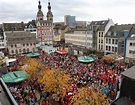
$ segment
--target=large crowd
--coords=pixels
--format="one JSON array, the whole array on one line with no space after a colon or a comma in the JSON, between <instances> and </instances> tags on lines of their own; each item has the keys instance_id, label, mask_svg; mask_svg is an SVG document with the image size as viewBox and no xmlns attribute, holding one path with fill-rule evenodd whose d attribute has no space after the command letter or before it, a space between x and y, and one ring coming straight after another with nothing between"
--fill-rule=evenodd
<instances>
[{"instance_id":1,"label":"large crowd","mask_svg":"<svg viewBox=\"0 0 135 105\"><path fill-rule=\"evenodd\" d=\"M124 71L128 68L128 66L124 64L121 64L121 62L114 62L106 60L103 60L96 58L95 59L93 62L89 63L82 63L78 62L78 56L70 56L67 54L63 54L54 53L48 54L45 52L41 52L39 57L36 59L42 62L50 68L58 68L67 72L70 73L71 77L71 82L72 88L69 93L68 91L66 96L57 100L58 101L59 101L61 105L69 105L69 100L70 96L75 94L78 89L78 88L85 87L91 88L97 91L100 90L107 96L110 102L116 98L117 92L119 91L119 87L121 76L120 78L120 73ZM37 80L33 80L29 81L25 81L21 83L21 85L16 84L10 86L9 84L9 88L11 92L17 101L18 103L19 101L20 105L23 105L23 103L26 103L26 105L38 103L40 105L50 105L48 99L49 93L45 92L43 89L44 86L40 85L35 81ZM12 68L13 69L9 68L9 71L13 70L17 70L17 64L18 64L26 57L22 56L17 56L17 60L13 65L12 63ZM40 98L38 98L35 91L38 91L39 95Z\"/></svg>"}]
</instances>

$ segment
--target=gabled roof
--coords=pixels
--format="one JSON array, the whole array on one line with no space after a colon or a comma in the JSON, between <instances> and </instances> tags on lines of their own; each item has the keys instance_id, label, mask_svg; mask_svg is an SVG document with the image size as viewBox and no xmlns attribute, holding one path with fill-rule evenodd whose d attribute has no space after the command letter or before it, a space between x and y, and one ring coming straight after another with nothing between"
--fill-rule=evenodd
<instances>
[{"instance_id":1,"label":"gabled roof","mask_svg":"<svg viewBox=\"0 0 135 105\"><path fill-rule=\"evenodd\" d=\"M115 25L110 27L107 33L106 33L105 37L118 37L118 33L126 31L130 31L133 26L133 24L128 24L116 25L118 24Z\"/></svg>"},{"instance_id":2,"label":"gabled roof","mask_svg":"<svg viewBox=\"0 0 135 105\"><path fill-rule=\"evenodd\" d=\"M20 23L3 23L4 32L5 31L23 31L24 29L24 23L22 22Z\"/></svg>"},{"instance_id":3,"label":"gabled roof","mask_svg":"<svg viewBox=\"0 0 135 105\"><path fill-rule=\"evenodd\" d=\"M29 22L25 24L25 29L27 26L27 28L31 25L34 27L32 28L36 28L36 25L35 20L31 20L33 21L29 21Z\"/></svg>"}]
</instances>

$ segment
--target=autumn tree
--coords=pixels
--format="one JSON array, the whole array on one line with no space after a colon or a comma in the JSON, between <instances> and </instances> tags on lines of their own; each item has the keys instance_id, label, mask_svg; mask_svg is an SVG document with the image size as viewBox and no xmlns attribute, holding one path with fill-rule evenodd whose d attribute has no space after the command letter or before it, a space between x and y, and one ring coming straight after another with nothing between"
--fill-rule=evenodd
<instances>
[{"instance_id":1,"label":"autumn tree","mask_svg":"<svg viewBox=\"0 0 135 105\"><path fill-rule=\"evenodd\" d=\"M106 55L107 56L103 56L102 59L103 60L114 62L116 60L114 58Z\"/></svg>"},{"instance_id":2,"label":"autumn tree","mask_svg":"<svg viewBox=\"0 0 135 105\"><path fill-rule=\"evenodd\" d=\"M98 92L93 89L89 89L84 87L82 88L80 88L76 94L71 98L70 103L72 105L108 105L109 103L107 99L107 96L103 94L103 93L98 91Z\"/></svg>"},{"instance_id":3,"label":"autumn tree","mask_svg":"<svg viewBox=\"0 0 135 105\"><path fill-rule=\"evenodd\" d=\"M59 94L63 96L67 95L66 94L67 89L71 88L70 87L70 75L66 73L63 71L56 69L49 69L47 70L41 71L41 75L39 77L38 81L39 83L44 85L44 87L45 91L49 92L53 92L57 94Z\"/></svg>"},{"instance_id":4,"label":"autumn tree","mask_svg":"<svg viewBox=\"0 0 135 105\"><path fill-rule=\"evenodd\" d=\"M30 76L31 79L35 78L35 76L36 78L40 70L43 65L43 64L37 61L36 59L27 57L22 61L22 66L19 68L22 70L26 70L26 71Z\"/></svg>"}]
</instances>

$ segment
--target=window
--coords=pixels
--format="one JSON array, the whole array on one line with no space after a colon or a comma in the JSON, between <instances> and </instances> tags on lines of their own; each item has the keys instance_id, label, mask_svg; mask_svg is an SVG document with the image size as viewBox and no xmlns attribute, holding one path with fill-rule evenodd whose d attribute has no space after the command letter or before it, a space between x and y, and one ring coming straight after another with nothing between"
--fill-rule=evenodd
<instances>
[{"instance_id":1,"label":"window","mask_svg":"<svg viewBox=\"0 0 135 105\"><path fill-rule=\"evenodd\" d=\"M118 39L115 39L115 44L118 44Z\"/></svg>"},{"instance_id":2,"label":"window","mask_svg":"<svg viewBox=\"0 0 135 105\"><path fill-rule=\"evenodd\" d=\"M102 31L101 37L103 37L103 33Z\"/></svg>"},{"instance_id":3,"label":"window","mask_svg":"<svg viewBox=\"0 0 135 105\"><path fill-rule=\"evenodd\" d=\"M19 49L19 52L21 52L21 49Z\"/></svg>"},{"instance_id":4,"label":"window","mask_svg":"<svg viewBox=\"0 0 135 105\"><path fill-rule=\"evenodd\" d=\"M100 50L100 46L99 44L99 48Z\"/></svg>"},{"instance_id":5,"label":"window","mask_svg":"<svg viewBox=\"0 0 135 105\"><path fill-rule=\"evenodd\" d=\"M100 36L100 31L99 33L99 38Z\"/></svg>"},{"instance_id":6,"label":"window","mask_svg":"<svg viewBox=\"0 0 135 105\"><path fill-rule=\"evenodd\" d=\"M23 49L23 53L26 53L26 51L27 50Z\"/></svg>"},{"instance_id":7,"label":"window","mask_svg":"<svg viewBox=\"0 0 135 105\"><path fill-rule=\"evenodd\" d=\"M103 43L103 39L102 38L101 43Z\"/></svg>"},{"instance_id":8,"label":"window","mask_svg":"<svg viewBox=\"0 0 135 105\"><path fill-rule=\"evenodd\" d=\"M32 43L30 43L30 46L32 46Z\"/></svg>"},{"instance_id":9,"label":"window","mask_svg":"<svg viewBox=\"0 0 135 105\"><path fill-rule=\"evenodd\" d=\"M27 52L29 52L29 48L27 48Z\"/></svg>"},{"instance_id":10,"label":"window","mask_svg":"<svg viewBox=\"0 0 135 105\"><path fill-rule=\"evenodd\" d=\"M27 45L28 46L29 46L28 42Z\"/></svg>"},{"instance_id":11,"label":"window","mask_svg":"<svg viewBox=\"0 0 135 105\"><path fill-rule=\"evenodd\" d=\"M135 46L135 43L130 43L130 46Z\"/></svg>"},{"instance_id":12,"label":"window","mask_svg":"<svg viewBox=\"0 0 135 105\"><path fill-rule=\"evenodd\" d=\"M14 50L10 51L13 53L14 53Z\"/></svg>"},{"instance_id":13,"label":"window","mask_svg":"<svg viewBox=\"0 0 135 105\"><path fill-rule=\"evenodd\" d=\"M109 39L109 44L111 44L111 39Z\"/></svg>"},{"instance_id":14,"label":"window","mask_svg":"<svg viewBox=\"0 0 135 105\"><path fill-rule=\"evenodd\" d=\"M16 48L16 54L18 54L18 50Z\"/></svg>"},{"instance_id":15,"label":"window","mask_svg":"<svg viewBox=\"0 0 135 105\"><path fill-rule=\"evenodd\" d=\"M101 50L103 50L103 45L101 45Z\"/></svg>"},{"instance_id":16,"label":"window","mask_svg":"<svg viewBox=\"0 0 135 105\"><path fill-rule=\"evenodd\" d=\"M115 52L117 52L117 47L115 47Z\"/></svg>"},{"instance_id":17,"label":"window","mask_svg":"<svg viewBox=\"0 0 135 105\"><path fill-rule=\"evenodd\" d=\"M106 50L108 50L108 46L106 46Z\"/></svg>"},{"instance_id":18,"label":"window","mask_svg":"<svg viewBox=\"0 0 135 105\"><path fill-rule=\"evenodd\" d=\"M108 36L112 35L111 34L111 32L108 32Z\"/></svg>"},{"instance_id":19,"label":"window","mask_svg":"<svg viewBox=\"0 0 135 105\"><path fill-rule=\"evenodd\" d=\"M110 45L108 50L110 51L111 49Z\"/></svg>"},{"instance_id":20,"label":"window","mask_svg":"<svg viewBox=\"0 0 135 105\"><path fill-rule=\"evenodd\" d=\"M108 43L108 38L106 38L106 43Z\"/></svg>"},{"instance_id":21,"label":"window","mask_svg":"<svg viewBox=\"0 0 135 105\"><path fill-rule=\"evenodd\" d=\"M16 47L17 47L16 43L15 46Z\"/></svg>"},{"instance_id":22,"label":"window","mask_svg":"<svg viewBox=\"0 0 135 105\"><path fill-rule=\"evenodd\" d=\"M25 46L25 44L22 45Z\"/></svg>"},{"instance_id":23,"label":"window","mask_svg":"<svg viewBox=\"0 0 135 105\"><path fill-rule=\"evenodd\" d=\"M112 52L114 52L114 47L112 45Z\"/></svg>"},{"instance_id":24,"label":"window","mask_svg":"<svg viewBox=\"0 0 135 105\"><path fill-rule=\"evenodd\" d=\"M11 48L13 48L13 45L11 45Z\"/></svg>"},{"instance_id":25,"label":"window","mask_svg":"<svg viewBox=\"0 0 135 105\"><path fill-rule=\"evenodd\" d=\"M112 39L112 44L114 44L114 39Z\"/></svg>"}]
</instances>

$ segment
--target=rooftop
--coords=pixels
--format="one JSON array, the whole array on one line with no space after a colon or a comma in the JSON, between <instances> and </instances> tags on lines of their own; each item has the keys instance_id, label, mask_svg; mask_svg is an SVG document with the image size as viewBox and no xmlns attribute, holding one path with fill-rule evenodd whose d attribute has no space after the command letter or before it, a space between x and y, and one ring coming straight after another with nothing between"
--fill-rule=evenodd
<instances>
[{"instance_id":1,"label":"rooftop","mask_svg":"<svg viewBox=\"0 0 135 105\"><path fill-rule=\"evenodd\" d=\"M18 105L14 99L6 85L0 77L0 105Z\"/></svg>"}]
</instances>

